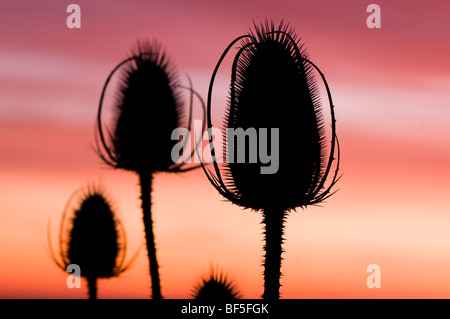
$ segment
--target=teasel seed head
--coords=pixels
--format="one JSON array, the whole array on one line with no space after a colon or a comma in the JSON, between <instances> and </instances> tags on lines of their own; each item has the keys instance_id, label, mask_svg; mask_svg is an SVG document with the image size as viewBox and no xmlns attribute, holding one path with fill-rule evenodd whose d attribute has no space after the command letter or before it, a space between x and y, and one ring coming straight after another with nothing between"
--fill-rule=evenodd
<instances>
[{"instance_id":1,"label":"teasel seed head","mask_svg":"<svg viewBox=\"0 0 450 319\"><path fill-rule=\"evenodd\" d=\"M81 276L88 279L109 278L117 276L126 270L130 265L132 260L125 265L126 250L127 246L125 233L122 225L116 216L114 206L105 192L97 187L91 187L74 193L67 203L60 223L59 240L59 259L55 254L52 247L49 232L48 234L49 246L52 259L62 270L66 271L68 265L75 264L81 268ZM74 196L78 196L74 204Z\"/></svg>"},{"instance_id":2,"label":"teasel seed head","mask_svg":"<svg viewBox=\"0 0 450 319\"><path fill-rule=\"evenodd\" d=\"M261 174L261 167L266 166L259 156L256 163L238 163L227 158L227 162L220 167L214 162L214 174L204 168L209 179L219 192L233 203L245 208L256 210L280 210L287 211L320 203L332 194L331 189L339 179L337 175L339 167L339 146L336 135L334 110L328 86L322 73L309 59L304 46L292 28L282 22L277 26L266 21L248 34L235 39L227 48L220 59L213 74L210 85L207 105L208 119L208 128L212 126L211 117L211 95L216 74L223 60L232 46L239 42L239 48L232 65L230 90L224 124L224 152L227 156L231 153L244 152L249 155L250 148L248 140L244 149L236 149L236 144L229 144L232 136L227 136L228 128L256 129L259 134L260 129L267 129L267 148L271 150L271 129L278 129L279 168L274 174ZM318 88L318 83L314 74L317 70L326 87L331 113L331 147L327 149L321 97ZM332 164L336 159L335 172L329 186L325 187L325 181L330 173ZM258 145L260 149L262 135L258 135ZM213 156L216 150L211 149Z\"/></svg>"},{"instance_id":3,"label":"teasel seed head","mask_svg":"<svg viewBox=\"0 0 450 319\"><path fill-rule=\"evenodd\" d=\"M196 285L192 292L192 297L195 299L206 301L228 300L239 299L241 295L235 285L228 277L224 272L217 267L215 269L212 265L210 269L209 277L203 278L202 277L201 282Z\"/></svg>"},{"instance_id":4,"label":"teasel seed head","mask_svg":"<svg viewBox=\"0 0 450 319\"><path fill-rule=\"evenodd\" d=\"M181 91L188 90L190 94L190 101L188 121L189 129L191 124L193 108L193 97L197 98L205 110L204 103L199 94L195 92L189 78L189 86L181 85L176 69L158 42L151 43L146 41L137 44L130 57L120 62L109 75L103 89L99 105L97 120L97 133L96 137L97 153L105 163L115 168L119 168L139 173L172 172L183 171L184 162L174 163L171 154L172 147L179 141L171 139L172 130L185 126L183 124L184 112ZM109 128L104 128L101 116L106 89L112 77L119 69L123 69L119 86L113 106L114 112L114 118Z\"/></svg>"}]
</instances>

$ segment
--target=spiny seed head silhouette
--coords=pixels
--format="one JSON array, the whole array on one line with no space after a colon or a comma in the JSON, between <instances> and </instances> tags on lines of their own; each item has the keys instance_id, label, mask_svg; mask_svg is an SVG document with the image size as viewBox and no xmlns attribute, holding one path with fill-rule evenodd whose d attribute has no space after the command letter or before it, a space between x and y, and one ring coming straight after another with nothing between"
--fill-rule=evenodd
<instances>
[{"instance_id":1,"label":"spiny seed head silhouette","mask_svg":"<svg viewBox=\"0 0 450 319\"><path fill-rule=\"evenodd\" d=\"M228 279L227 275L223 271L219 270L215 270L212 266L208 278L202 278L200 283L193 289L192 295L194 299L208 301L227 300L231 300L240 298L240 294L238 290L232 281Z\"/></svg>"},{"instance_id":2,"label":"spiny seed head silhouette","mask_svg":"<svg viewBox=\"0 0 450 319\"><path fill-rule=\"evenodd\" d=\"M72 220L73 227L69 234L68 249L68 259L74 264L78 264L86 277L103 278L107 278L114 275L116 268L116 261L119 250L118 239L118 234L114 217L110 205L102 195L94 192L86 196L82 201L79 208L75 211Z\"/></svg>"},{"instance_id":3,"label":"spiny seed head silhouette","mask_svg":"<svg viewBox=\"0 0 450 319\"><path fill-rule=\"evenodd\" d=\"M172 135L175 129L181 128L183 114L180 90L188 90L190 94L189 116L187 122L189 131L191 126L193 110L193 101L195 96L199 100L203 108L203 115L205 109L204 102L198 93L193 90L192 83L189 78L189 86L180 85L175 69L158 43L143 42L138 44L130 57L120 62L109 75L104 85L100 99L97 117L97 129L96 133L97 153L103 161L112 167L132 171L138 174L140 180L141 198L144 226L149 262L149 268L152 284L152 297L157 300L162 298L160 289L159 268L157 258L151 206L151 198L153 174L159 172L184 172L201 166L197 165L185 168L185 154L177 154L178 158L172 158L172 150L179 140L172 140ZM102 124L102 109L106 89L113 76L122 67L126 68L123 73L113 108L115 112L115 117L109 128ZM191 158L194 150L190 154Z\"/></svg>"},{"instance_id":4,"label":"spiny seed head silhouette","mask_svg":"<svg viewBox=\"0 0 450 319\"><path fill-rule=\"evenodd\" d=\"M331 155L327 155L324 122L321 109L322 105L314 73L315 65L310 62L304 46L292 28L282 22L277 26L266 21L248 34L233 41L224 53L216 68L216 72L223 58L234 43L240 41L240 48L233 61L230 89L223 133L226 138L223 147L228 159L220 171L215 163L215 176L207 171L207 176L220 193L232 202L242 207L256 210L267 209L288 211L296 208L319 203L331 195L330 190L337 180L335 175L329 187L324 190L324 183L329 173L334 154L336 140L333 108L331 104L332 128ZM261 174L261 167L268 166L258 157L256 163L250 163L248 155L251 148L247 140L244 149L236 149L237 143L229 144L233 136L227 136L228 128L241 128L245 131L250 128L255 128L258 133L261 128L268 129L267 148L274 150L274 145L270 145L271 139L271 128L277 128L279 132L279 167L275 174ZM247 157L245 163L230 160L229 155L244 151ZM210 96L215 76L215 72L211 81L207 107L209 113L211 108ZM261 134L259 134L259 149L262 142Z\"/></svg>"},{"instance_id":5,"label":"spiny seed head silhouette","mask_svg":"<svg viewBox=\"0 0 450 319\"><path fill-rule=\"evenodd\" d=\"M138 44L136 49L132 50L132 56L119 64L110 75L103 90L98 117L98 128L103 151L98 146L98 153L105 162L114 167L137 172L151 173L161 171L172 171L174 164L171 157L171 150L177 141L171 140L171 134L173 130L179 127L182 116L182 111L177 74L174 67L162 50L160 44L156 43L143 42ZM124 70L114 106L115 116L112 128L109 132L109 144L103 135L100 115L103 98L106 87L112 75L123 65L127 66Z\"/></svg>"},{"instance_id":6,"label":"spiny seed head silhouette","mask_svg":"<svg viewBox=\"0 0 450 319\"><path fill-rule=\"evenodd\" d=\"M56 257L51 249L53 259L59 267L65 271L69 264L76 264L80 267L82 276L89 279L106 278L117 276L128 268L124 264L126 245L126 240L125 235L120 223L116 217L113 207L110 201L103 191L94 188L85 190L78 197L76 206L72 208L72 200L69 200L61 221L59 238L60 246L60 262Z\"/></svg>"}]
</instances>

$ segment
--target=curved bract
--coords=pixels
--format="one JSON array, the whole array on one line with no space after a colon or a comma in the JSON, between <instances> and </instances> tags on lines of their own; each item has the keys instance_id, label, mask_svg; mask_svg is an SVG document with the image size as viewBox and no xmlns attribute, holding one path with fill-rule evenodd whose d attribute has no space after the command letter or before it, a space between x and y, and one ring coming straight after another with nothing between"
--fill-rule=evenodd
<instances>
[{"instance_id":1,"label":"curved bract","mask_svg":"<svg viewBox=\"0 0 450 319\"><path fill-rule=\"evenodd\" d=\"M303 45L289 26L282 23L277 27L266 22L248 35L239 37L231 43L222 56L213 74L211 81L207 107L208 115L208 127L211 127L211 97L215 76L224 58L235 43L239 41L240 47L233 61L228 107L224 123L225 128L224 133L225 138L224 151L227 155L243 152L247 155L245 163L237 162L236 158L227 157L223 177L217 163L214 164L215 176L205 170L209 179L222 195L237 205L256 210L266 209L287 210L319 203L331 195L331 187L338 181L337 174L339 166L339 149L336 134L334 112L330 93L324 77L318 68L309 60ZM246 142L245 148L236 148L238 143L228 144L234 135L228 134L230 128L234 129L241 128L245 131L252 129L259 133L258 140L258 149L264 142L269 151L278 150L278 170L272 174L261 174L261 168L266 165L259 156L252 164L248 155L253 146ZM326 86L331 114L331 144L329 154L327 151L321 98L318 92L318 84L314 76L314 70L318 71ZM334 175L328 187L323 186L330 172L335 156L337 160ZM277 145L270 145L271 135L278 132ZM266 129L267 135L261 135L261 129ZM213 156L215 151L210 143Z\"/></svg>"}]
</instances>

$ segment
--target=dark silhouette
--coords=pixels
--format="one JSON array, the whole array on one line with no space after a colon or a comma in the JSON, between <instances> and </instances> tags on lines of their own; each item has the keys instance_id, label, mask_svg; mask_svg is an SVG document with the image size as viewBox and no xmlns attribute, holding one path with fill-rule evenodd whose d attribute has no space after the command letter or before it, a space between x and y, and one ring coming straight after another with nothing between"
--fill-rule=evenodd
<instances>
[{"instance_id":1,"label":"dark silhouette","mask_svg":"<svg viewBox=\"0 0 450 319\"><path fill-rule=\"evenodd\" d=\"M237 38L228 46L218 62L211 79L207 100L208 128L212 127L211 116L211 100L213 85L217 71L228 52L236 43L240 42L239 50L233 62L227 112L225 118L225 128L256 128L279 128L279 167L275 174L261 174L261 167L266 166L259 157L256 163L249 163L248 156L250 149L248 142L245 147L246 163L231 162L230 155L237 153L236 145L224 143L224 151L227 155L227 163L220 167L214 162L215 175L203 167L209 180L221 194L233 203L242 207L262 212L265 229L265 248L264 272L265 286L263 298L270 300L279 299L284 222L288 212L297 208L321 203L332 194L331 189L339 179L337 175L339 166L339 147L336 136L334 110L328 86L322 73L309 59L303 46L292 28L282 22L277 27L267 22L260 26L254 25L254 30L248 34ZM324 122L321 112L321 100L317 89L318 85L313 74L314 68L318 71L327 89L331 112L331 145L328 156L326 149ZM323 186L331 170L337 152L337 161L334 174L329 187ZM232 140L226 129L223 134ZM211 143L212 156L216 154ZM271 141L269 129L268 141ZM262 143L260 134L259 147Z\"/></svg>"},{"instance_id":2,"label":"dark silhouette","mask_svg":"<svg viewBox=\"0 0 450 319\"><path fill-rule=\"evenodd\" d=\"M153 299L162 299L154 233L151 206L152 179L155 172L183 172L197 167L183 168L184 162L174 163L171 156L171 150L178 141L172 140L171 135L173 130L182 126L183 112L180 89L187 89L191 95L189 122L189 130L192 117L192 103L194 95L203 103L200 97L192 88L192 84L188 87L180 85L175 69L157 43L146 43L139 43L131 56L117 65L110 74L103 88L98 111L98 124L97 152L103 161L114 168L123 169L137 173L139 177L143 218L149 263L149 270L151 278L152 295ZM115 117L111 130L107 130L109 136L104 136L101 118L102 106L106 88L114 73L122 66L127 67L122 75L120 86L116 96L114 107Z\"/></svg>"},{"instance_id":3,"label":"dark silhouette","mask_svg":"<svg viewBox=\"0 0 450 319\"><path fill-rule=\"evenodd\" d=\"M208 301L228 301L240 298L240 294L238 290L232 281L228 279L227 275L221 270L220 271L217 267L216 271L211 265L210 273L208 278L202 278L200 283L194 287L192 294L192 297L199 300Z\"/></svg>"},{"instance_id":4,"label":"dark silhouette","mask_svg":"<svg viewBox=\"0 0 450 319\"><path fill-rule=\"evenodd\" d=\"M102 190L89 189L79 195L76 206L71 208L73 195L67 204L61 220L59 236L59 259L55 254L52 247L49 232L48 239L52 259L64 272L71 263L80 266L81 276L87 280L90 299L97 299L97 279L102 278L108 278L117 276L128 268L134 258L125 266L126 246L126 240L125 233L120 222L115 215L111 202Z\"/></svg>"}]
</instances>

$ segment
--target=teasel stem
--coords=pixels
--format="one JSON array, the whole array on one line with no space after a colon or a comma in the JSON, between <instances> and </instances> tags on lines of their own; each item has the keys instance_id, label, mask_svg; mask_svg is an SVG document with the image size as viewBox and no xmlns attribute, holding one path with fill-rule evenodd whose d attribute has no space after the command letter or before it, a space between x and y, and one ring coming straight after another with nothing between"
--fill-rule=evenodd
<instances>
[{"instance_id":1,"label":"teasel stem","mask_svg":"<svg viewBox=\"0 0 450 319\"><path fill-rule=\"evenodd\" d=\"M267 209L263 211L263 222L265 229L264 233L265 237L265 244L264 249L266 253L264 260L264 282L265 280L264 288L263 299L269 301L278 300L280 296L280 285L282 254L283 251L282 246L284 240L283 236L284 232L284 222L286 214L284 210L273 209L275 210Z\"/></svg>"},{"instance_id":2,"label":"teasel stem","mask_svg":"<svg viewBox=\"0 0 450 319\"><path fill-rule=\"evenodd\" d=\"M88 287L89 299L93 300L97 299L97 278L95 277L91 277L86 279L88 284Z\"/></svg>"},{"instance_id":3,"label":"teasel stem","mask_svg":"<svg viewBox=\"0 0 450 319\"><path fill-rule=\"evenodd\" d=\"M151 279L152 298L156 300L162 300L160 281L159 271L159 267L156 254L156 248L151 208L151 197L152 185L153 177L151 173L140 173L139 175L141 191L141 205L143 213L143 220L145 232L146 242L147 251L149 260L149 268Z\"/></svg>"}]
</instances>

